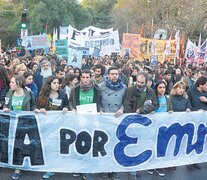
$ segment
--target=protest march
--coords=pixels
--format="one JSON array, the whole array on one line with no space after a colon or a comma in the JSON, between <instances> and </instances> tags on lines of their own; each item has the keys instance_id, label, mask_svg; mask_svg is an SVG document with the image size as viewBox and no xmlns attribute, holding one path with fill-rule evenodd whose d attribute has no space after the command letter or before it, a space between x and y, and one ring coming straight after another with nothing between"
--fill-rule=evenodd
<instances>
[{"instance_id":1,"label":"protest march","mask_svg":"<svg viewBox=\"0 0 207 180\"><path fill-rule=\"evenodd\" d=\"M69 173L74 178L90 180L107 179L121 180L125 179L134 180L140 179L140 174L144 171L149 175L158 175L159 177L172 178L171 174L175 173L180 166L184 166L190 172L201 170L207 161L207 144L206 140L207 128L207 50L206 23L200 20L195 31L193 24L191 34L187 25L196 21L191 15L197 6L206 7L204 1L186 7L184 2L174 7L160 1L135 2L131 1L125 6L123 0L115 2L91 2L87 0L66 2L50 1L33 2L21 1L18 10L16 2L2 0L0 10L3 18L0 18L0 166L3 172L6 169L12 170L11 179L20 179L25 177L25 172L32 173L43 173L41 179L58 178L57 173ZM190 6L189 14L179 21L171 21L172 14L178 18L188 10ZM16 16L20 16L19 20L7 21L12 26L7 29L6 19ZM188 24L184 24L183 19L191 19ZM203 20L199 15L204 11L201 7L198 17ZM6 28L1 27L3 21ZM22 27L14 29L18 25Z\"/></svg>"}]
</instances>

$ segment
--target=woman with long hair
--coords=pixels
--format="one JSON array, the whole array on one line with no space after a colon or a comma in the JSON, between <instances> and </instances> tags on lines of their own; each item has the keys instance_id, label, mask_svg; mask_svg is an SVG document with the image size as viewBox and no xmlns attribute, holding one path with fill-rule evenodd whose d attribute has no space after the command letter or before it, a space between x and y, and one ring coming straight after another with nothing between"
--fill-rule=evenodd
<instances>
[{"instance_id":1,"label":"woman with long hair","mask_svg":"<svg viewBox=\"0 0 207 180\"><path fill-rule=\"evenodd\" d=\"M77 76L74 74L67 74L67 75L63 80L61 87L61 89L63 89L67 95L68 99L69 99L71 92L71 90L74 86L75 88L75 86L78 82Z\"/></svg>"},{"instance_id":2,"label":"woman with long hair","mask_svg":"<svg viewBox=\"0 0 207 180\"><path fill-rule=\"evenodd\" d=\"M62 110L63 113L65 113L68 111L68 107L69 103L68 98L65 92L61 90L60 89L59 79L58 79L54 76L51 76L47 77L43 85L41 90L37 101L37 105L39 110L35 112L41 112L45 114L47 112L45 111ZM43 176L44 179L47 179L53 176L54 174L54 172L46 172Z\"/></svg>"},{"instance_id":3,"label":"woman with long hair","mask_svg":"<svg viewBox=\"0 0 207 180\"><path fill-rule=\"evenodd\" d=\"M155 92L157 99L158 105L156 109L155 108L155 112L159 113L160 112L172 112L172 106L171 99L165 94L166 90L166 86L165 82L164 82L160 80L158 80L155 86ZM159 176L165 176L165 172L164 174L163 169L159 168L160 169L154 169L148 170L148 174L152 175L155 171Z\"/></svg>"},{"instance_id":4,"label":"woman with long hair","mask_svg":"<svg viewBox=\"0 0 207 180\"><path fill-rule=\"evenodd\" d=\"M158 106L155 111L156 112L171 112L172 110L172 103L170 97L166 95L166 85L164 81L159 80L155 85L155 93L157 98Z\"/></svg>"},{"instance_id":5,"label":"woman with long hair","mask_svg":"<svg viewBox=\"0 0 207 180\"><path fill-rule=\"evenodd\" d=\"M8 73L6 69L3 65L0 65L0 109L3 109L3 105L4 107L6 93L8 92L9 88L9 82Z\"/></svg>"},{"instance_id":6,"label":"woman with long hair","mask_svg":"<svg viewBox=\"0 0 207 180\"><path fill-rule=\"evenodd\" d=\"M3 110L4 112L17 111L35 111L36 107L35 98L33 93L25 88L25 78L21 75L16 75L11 78L10 87L10 89L5 98L5 104ZM16 169L14 173L12 175L12 179L19 179L21 175L21 171L18 169ZM18 155L21 156L19 153L20 152L22 151L17 147L16 146L16 151L13 153L18 153ZM17 136L16 138L18 138Z\"/></svg>"},{"instance_id":7,"label":"woman with long hair","mask_svg":"<svg viewBox=\"0 0 207 180\"><path fill-rule=\"evenodd\" d=\"M74 73L77 77L77 78L80 83L81 70L81 69L77 67L75 68L74 69Z\"/></svg>"}]
</instances>

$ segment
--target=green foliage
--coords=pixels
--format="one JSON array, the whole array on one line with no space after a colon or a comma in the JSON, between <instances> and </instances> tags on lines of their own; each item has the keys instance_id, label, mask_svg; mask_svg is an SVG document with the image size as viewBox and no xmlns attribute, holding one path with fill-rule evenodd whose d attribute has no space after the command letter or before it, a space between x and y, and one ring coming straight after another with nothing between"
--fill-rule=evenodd
<instances>
[{"instance_id":1,"label":"green foliage","mask_svg":"<svg viewBox=\"0 0 207 180\"><path fill-rule=\"evenodd\" d=\"M93 17L93 25L97 27L104 28L108 28L112 27L112 21L111 23L112 17L112 10L116 2L115 0L83 0L81 4L82 4L82 6L90 9L91 14Z\"/></svg>"}]
</instances>

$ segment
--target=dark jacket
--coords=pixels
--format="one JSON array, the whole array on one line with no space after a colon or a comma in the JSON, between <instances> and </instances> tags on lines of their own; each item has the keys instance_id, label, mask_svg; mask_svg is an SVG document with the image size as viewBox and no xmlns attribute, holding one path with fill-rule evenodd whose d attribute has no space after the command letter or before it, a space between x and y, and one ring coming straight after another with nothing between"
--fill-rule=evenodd
<instances>
[{"instance_id":1,"label":"dark jacket","mask_svg":"<svg viewBox=\"0 0 207 180\"><path fill-rule=\"evenodd\" d=\"M34 94L33 95L32 91L29 91L25 88L24 90L25 96L23 100L22 107L22 111L32 111L37 108L36 107L36 106ZM12 98L14 91L12 90L10 90L6 95L7 98L9 98L9 100L8 104L6 104L5 103L4 108L10 108L8 109L12 110L12 105L11 107L12 102Z\"/></svg>"},{"instance_id":2,"label":"dark jacket","mask_svg":"<svg viewBox=\"0 0 207 180\"><path fill-rule=\"evenodd\" d=\"M76 109L76 106L79 105L80 105L80 86L79 83L76 87L72 88L71 93L69 100L69 104L70 110L75 109ZM96 84L94 87L94 94L93 103L96 103L97 105L97 110L99 113L100 109L100 90L99 92L98 87Z\"/></svg>"},{"instance_id":3,"label":"dark jacket","mask_svg":"<svg viewBox=\"0 0 207 180\"><path fill-rule=\"evenodd\" d=\"M207 99L207 92L201 93L197 88L196 86L195 88L195 85L187 91L188 97L188 98L190 101L192 106L192 110L195 111L199 110L200 109L207 110L207 103L203 102L200 101L199 97L201 96L205 96Z\"/></svg>"},{"instance_id":4,"label":"dark jacket","mask_svg":"<svg viewBox=\"0 0 207 180\"><path fill-rule=\"evenodd\" d=\"M32 84L29 84L25 86L30 89L33 93L35 97L35 100L37 100L38 93L38 89L37 85L33 82Z\"/></svg>"},{"instance_id":5,"label":"dark jacket","mask_svg":"<svg viewBox=\"0 0 207 180\"><path fill-rule=\"evenodd\" d=\"M146 91L139 92L137 88L137 85L133 85L133 86L128 87L126 91L126 97L125 95L123 106L124 104L124 112L127 113L135 113L137 109L139 109L141 114L147 114L155 110L157 106L157 100L156 96L154 92L150 87L146 87Z\"/></svg>"},{"instance_id":6,"label":"dark jacket","mask_svg":"<svg viewBox=\"0 0 207 180\"><path fill-rule=\"evenodd\" d=\"M191 104L189 100L189 99L186 98L182 96L178 95L173 95L172 97L171 95L172 107L174 108L172 108L174 112L179 112L186 111L186 110L188 107L191 111L192 107Z\"/></svg>"},{"instance_id":7,"label":"dark jacket","mask_svg":"<svg viewBox=\"0 0 207 180\"><path fill-rule=\"evenodd\" d=\"M7 93L9 90L10 89L6 86L3 86L0 92L0 101L1 105L0 109L2 109L4 105L5 101L5 97Z\"/></svg>"},{"instance_id":8,"label":"dark jacket","mask_svg":"<svg viewBox=\"0 0 207 180\"><path fill-rule=\"evenodd\" d=\"M41 71L40 67L39 70L38 68L34 75L34 82L37 86L38 92L38 95L41 90L43 82L43 76L40 75Z\"/></svg>"},{"instance_id":9,"label":"dark jacket","mask_svg":"<svg viewBox=\"0 0 207 180\"><path fill-rule=\"evenodd\" d=\"M56 99L62 100L61 103L61 105L56 109L54 110L62 110L64 107L69 108L69 103L67 95L63 90L59 90L58 93L58 98ZM46 106L42 107L44 106L38 106L39 110L41 108L45 108L47 111L50 110L49 105L50 105L48 100L48 104L47 102Z\"/></svg>"}]
</instances>

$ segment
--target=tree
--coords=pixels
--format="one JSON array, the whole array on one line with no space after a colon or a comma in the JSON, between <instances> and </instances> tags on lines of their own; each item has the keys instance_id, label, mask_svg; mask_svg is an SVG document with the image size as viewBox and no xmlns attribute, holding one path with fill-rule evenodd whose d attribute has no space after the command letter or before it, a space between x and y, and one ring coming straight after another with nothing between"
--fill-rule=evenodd
<instances>
[{"instance_id":1,"label":"tree","mask_svg":"<svg viewBox=\"0 0 207 180\"><path fill-rule=\"evenodd\" d=\"M114 5L117 2L114 0L83 0L81 4L83 7L91 9L90 10L91 14L93 17L93 21L91 25L93 25L97 27L107 29L105 28L110 28L112 25L112 12Z\"/></svg>"},{"instance_id":2,"label":"tree","mask_svg":"<svg viewBox=\"0 0 207 180\"><path fill-rule=\"evenodd\" d=\"M118 0L113 10L113 23L116 28L120 29L121 32L126 32L126 23L128 26L129 32L134 33L138 33L143 23L145 27L145 34L148 38L152 36L152 27L154 32L160 28L167 29L168 33L174 32L179 29L183 32L185 32L186 36L190 38L194 41L198 40L199 32L206 34L207 28L207 16L206 18L207 1L201 0L176 0L172 2L171 0L141 0L137 1L129 0L127 2L123 0Z\"/></svg>"}]
</instances>

